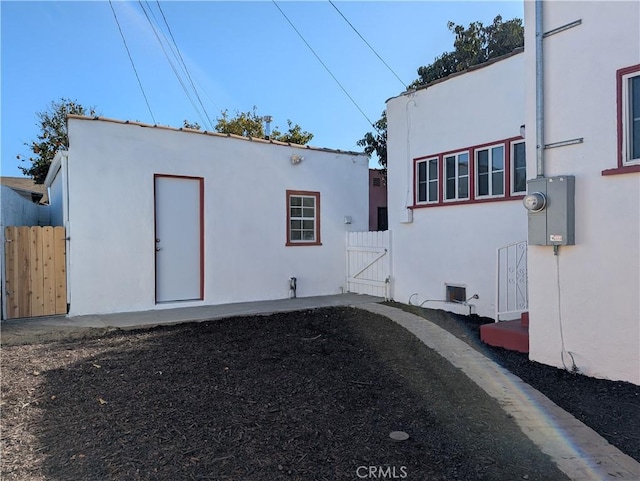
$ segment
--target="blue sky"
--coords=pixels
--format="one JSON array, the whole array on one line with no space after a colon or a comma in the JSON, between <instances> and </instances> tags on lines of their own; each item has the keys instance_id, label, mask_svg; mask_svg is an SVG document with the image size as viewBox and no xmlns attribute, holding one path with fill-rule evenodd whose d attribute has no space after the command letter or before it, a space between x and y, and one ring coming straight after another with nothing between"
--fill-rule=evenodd
<instances>
[{"instance_id":1,"label":"blue sky","mask_svg":"<svg viewBox=\"0 0 640 481\"><path fill-rule=\"evenodd\" d=\"M304 43L272 1L174 2L160 4L206 111L214 124L221 111L247 111L256 106L259 115L272 115L274 125L285 131L288 118L314 134L311 146L360 151L356 143L369 130L385 108L385 100L402 92L405 88L351 28L328 1L276 2L357 104L357 108ZM108 2L0 1L1 28L1 174L7 176L20 176L16 154L30 155L24 144L38 135L36 112L46 110L52 101L65 97L78 101L85 106L95 106L99 116L154 123L141 92ZM417 78L417 67L431 63L437 55L453 49L453 36L446 27L449 20L465 25L478 19L487 25L498 13L506 20L523 16L523 1L482 1L345 2L335 0L334 4L406 85ZM180 127L185 119L205 124L206 117L193 93L191 98L201 112L196 111L174 74L138 2L112 2L157 124ZM170 39L155 0L143 3L162 26Z\"/></svg>"}]
</instances>

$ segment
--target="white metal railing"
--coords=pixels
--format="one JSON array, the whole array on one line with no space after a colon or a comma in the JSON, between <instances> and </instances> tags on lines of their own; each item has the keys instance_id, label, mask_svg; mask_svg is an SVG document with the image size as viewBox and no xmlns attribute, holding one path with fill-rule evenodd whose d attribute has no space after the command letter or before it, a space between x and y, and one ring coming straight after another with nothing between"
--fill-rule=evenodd
<instances>
[{"instance_id":1,"label":"white metal railing","mask_svg":"<svg viewBox=\"0 0 640 481\"><path fill-rule=\"evenodd\" d=\"M519 315L528 310L527 252L527 241L521 241L497 248L496 301L496 322L507 318L512 319L519 317Z\"/></svg>"}]
</instances>

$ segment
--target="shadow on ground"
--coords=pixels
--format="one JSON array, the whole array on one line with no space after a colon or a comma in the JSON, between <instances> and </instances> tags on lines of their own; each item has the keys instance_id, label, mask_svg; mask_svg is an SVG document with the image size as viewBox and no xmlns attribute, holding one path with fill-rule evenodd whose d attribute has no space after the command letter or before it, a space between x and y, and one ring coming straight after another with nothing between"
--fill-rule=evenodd
<instances>
[{"instance_id":1,"label":"shadow on ground","mask_svg":"<svg viewBox=\"0 0 640 481\"><path fill-rule=\"evenodd\" d=\"M260 317L238 318L106 335L100 339L58 343L48 351L54 357L81 350L83 359L42 373L43 381L38 388L41 418L33 425L44 463L37 469L48 480L134 480L223 479L246 480L322 480L359 479L372 468L407 480L557 480L568 479L533 444L494 401L457 369L389 319L356 309L330 308ZM391 440L390 431L405 430L411 437L403 443Z\"/></svg>"}]
</instances>

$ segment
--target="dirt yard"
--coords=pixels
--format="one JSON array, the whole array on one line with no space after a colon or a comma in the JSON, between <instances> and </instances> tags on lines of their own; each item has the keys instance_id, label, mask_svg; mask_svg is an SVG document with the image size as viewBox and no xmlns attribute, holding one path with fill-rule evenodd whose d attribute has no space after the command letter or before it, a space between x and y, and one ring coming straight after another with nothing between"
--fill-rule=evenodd
<instances>
[{"instance_id":1,"label":"dirt yard","mask_svg":"<svg viewBox=\"0 0 640 481\"><path fill-rule=\"evenodd\" d=\"M260 317L237 318L137 331L103 333L97 338L2 348L2 480L345 480L372 479L467 480L562 480L567 478L525 436L499 406L463 374L391 320L352 308L332 308ZM411 435L407 441L393 441L388 434L399 429Z\"/></svg>"}]
</instances>

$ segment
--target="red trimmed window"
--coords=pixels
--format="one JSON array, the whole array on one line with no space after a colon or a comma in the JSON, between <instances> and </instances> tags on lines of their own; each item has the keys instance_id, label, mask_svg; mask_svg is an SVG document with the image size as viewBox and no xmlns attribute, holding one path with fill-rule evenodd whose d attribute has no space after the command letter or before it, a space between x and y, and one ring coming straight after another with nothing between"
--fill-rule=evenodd
<instances>
[{"instance_id":1,"label":"red trimmed window","mask_svg":"<svg viewBox=\"0 0 640 481\"><path fill-rule=\"evenodd\" d=\"M623 174L633 172L640 172L640 64L621 69L616 72L617 90L617 168L602 171L603 175Z\"/></svg>"},{"instance_id":2,"label":"red trimmed window","mask_svg":"<svg viewBox=\"0 0 640 481\"><path fill-rule=\"evenodd\" d=\"M286 190L287 204L287 246L298 246L321 245L320 238L320 192Z\"/></svg>"},{"instance_id":3,"label":"red trimmed window","mask_svg":"<svg viewBox=\"0 0 640 481\"><path fill-rule=\"evenodd\" d=\"M622 111L621 125L618 126L622 131L622 165L635 164L640 164L640 65L635 67L625 75L620 75L620 81Z\"/></svg>"},{"instance_id":4,"label":"red trimmed window","mask_svg":"<svg viewBox=\"0 0 640 481\"><path fill-rule=\"evenodd\" d=\"M414 208L441 206L453 204L486 202L521 199L526 191L526 169L525 144L521 136L499 141L418 158L414 159Z\"/></svg>"}]
</instances>

